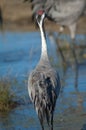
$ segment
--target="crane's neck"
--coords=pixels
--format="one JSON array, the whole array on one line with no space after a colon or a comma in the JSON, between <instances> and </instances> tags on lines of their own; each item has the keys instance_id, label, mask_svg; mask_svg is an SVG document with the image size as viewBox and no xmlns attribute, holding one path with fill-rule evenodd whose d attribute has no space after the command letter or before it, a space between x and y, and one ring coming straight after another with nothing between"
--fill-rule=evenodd
<instances>
[{"instance_id":1,"label":"crane's neck","mask_svg":"<svg viewBox=\"0 0 86 130\"><path fill-rule=\"evenodd\" d=\"M41 52L41 56L40 60L44 60L49 61L48 58L47 49L47 45L44 31L43 25L40 25L39 28L40 28L41 38L42 43Z\"/></svg>"}]
</instances>

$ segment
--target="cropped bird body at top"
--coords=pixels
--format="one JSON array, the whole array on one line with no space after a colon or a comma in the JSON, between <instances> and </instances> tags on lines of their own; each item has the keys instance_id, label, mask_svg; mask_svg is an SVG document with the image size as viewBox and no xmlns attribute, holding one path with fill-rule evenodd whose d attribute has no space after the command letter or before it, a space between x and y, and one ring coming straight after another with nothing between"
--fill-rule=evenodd
<instances>
[{"instance_id":1,"label":"cropped bird body at top","mask_svg":"<svg viewBox=\"0 0 86 130\"><path fill-rule=\"evenodd\" d=\"M61 26L59 32L60 35L63 32L64 28L64 27L68 27L68 28L70 32L71 41L70 48L72 52L75 62L75 65L77 69L78 67L78 62L77 57L75 51L75 40L77 25L79 18L85 14L86 16L86 0L30 0L32 4L32 9L33 15L34 17L36 13L40 10L44 10L48 19L53 21L59 25ZM28 0L23 0L26 1L30 1Z\"/></svg>"},{"instance_id":2,"label":"cropped bird body at top","mask_svg":"<svg viewBox=\"0 0 86 130\"><path fill-rule=\"evenodd\" d=\"M47 47L46 40L43 27L44 17L45 19L45 13L41 14L43 15L38 15L37 13L37 21L40 29L41 37L42 46L40 59L37 66L36 67L31 73L28 80L28 87L29 95L31 100L34 105L36 111L41 125L42 130L44 130L44 120L46 119L47 122L49 127L50 127L50 130L53 130L53 116L56 103L57 98L59 94L61 85L60 86L60 81L59 76L56 70L51 66L48 56L47 51Z\"/></svg>"},{"instance_id":3,"label":"cropped bird body at top","mask_svg":"<svg viewBox=\"0 0 86 130\"><path fill-rule=\"evenodd\" d=\"M73 39L75 38L76 28L77 23L79 18L85 13L86 13L86 0L31 0L32 6L32 10L34 15L36 14L38 10L44 10L46 12L47 18L53 21L62 26L64 26L68 27L70 31L71 37ZM27 1L29 0L24 0Z\"/></svg>"}]
</instances>

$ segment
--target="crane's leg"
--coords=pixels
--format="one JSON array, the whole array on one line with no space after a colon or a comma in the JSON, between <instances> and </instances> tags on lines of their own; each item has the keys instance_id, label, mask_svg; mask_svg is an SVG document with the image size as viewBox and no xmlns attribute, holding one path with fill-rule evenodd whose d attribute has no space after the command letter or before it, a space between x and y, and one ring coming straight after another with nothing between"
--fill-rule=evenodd
<instances>
[{"instance_id":1,"label":"crane's leg","mask_svg":"<svg viewBox=\"0 0 86 130\"><path fill-rule=\"evenodd\" d=\"M71 42L70 47L74 58L75 64L75 87L77 90L78 84L78 62L75 50L76 50L75 47L75 41L76 27L76 23L73 24L69 26L69 27L71 35Z\"/></svg>"},{"instance_id":2,"label":"crane's leg","mask_svg":"<svg viewBox=\"0 0 86 130\"><path fill-rule=\"evenodd\" d=\"M69 29L71 34L71 42L70 47L73 54L73 55L75 62L76 67L78 67L78 62L75 50L75 39L76 27L76 23L72 23L74 24L69 25Z\"/></svg>"},{"instance_id":3,"label":"crane's leg","mask_svg":"<svg viewBox=\"0 0 86 130\"><path fill-rule=\"evenodd\" d=\"M79 69L76 69L75 72L75 80L74 84L75 86L75 90L78 91L78 81L79 73Z\"/></svg>"},{"instance_id":4,"label":"crane's leg","mask_svg":"<svg viewBox=\"0 0 86 130\"><path fill-rule=\"evenodd\" d=\"M63 53L59 44L59 42L58 38L57 39L52 32L49 32L49 36L51 41L52 41L56 44L60 55L62 59L63 64L67 64ZM58 37L59 37L61 33L61 30L58 34ZM62 31L62 28L61 29Z\"/></svg>"},{"instance_id":5,"label":"crane's leg","mask_svg":"<svg viewBox=\"0 0 86 130\"><path fill-rule=\"evenodd\" d=\"M62 60L64 65L67 65L67 62L62 51L59 43L59 39L58 39L64 30L64 26L61 26L59 31L58 34L58 38L56 40L58 44L58 49L60 53Z\"/></svg>"},{"instance_id":6,"label":"crane's leg","mask_svg":"<svg viewBox=\"0 0 86 130\"><path fill-rule=\"evenodd\" d=\"M75 50L76 50L75 47L75 39L71 39L71 45L70 46L74 59L75 66L78 68L78 62Z\"/></svg>"},{"instance_id":7,"label":"crane's leg","mask_svg":"<svg viewBox=\"0 0 86 130\"><path fill-rule=\"evenodd\" d=\"M62 51L60 46L58 38L57 37L58 49L59 51L63 62L64 63L62 64L67 66L68 64ZM61 26L58 33L58 37L61 37L59 36L63 33L64 29L64 26Z\"/></svg>"}]
</instances>

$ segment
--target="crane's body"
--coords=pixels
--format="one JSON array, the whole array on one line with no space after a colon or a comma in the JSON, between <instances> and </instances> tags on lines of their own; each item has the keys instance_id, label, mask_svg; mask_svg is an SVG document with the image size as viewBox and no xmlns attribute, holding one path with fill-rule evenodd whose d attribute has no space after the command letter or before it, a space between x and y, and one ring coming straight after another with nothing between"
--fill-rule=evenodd
<instances>
[{"instance_id":1,"label":"crane's body","mask_svg":"<svg viewBox=\"0 0 86 130\"><path fill-rule=\"evenodd\" d=\"M44 10L46 12L47 16L47 18L53 21L62 26L65 26L69 28L71 34L71 38L74 39L75 37L76 27L78 19L85 13L86 9L86 0L32 0L33 10L33 14L37 14L35 13L39 10Z\"/></svg>"},{"instance_id":2,"label":"crane's body","mask_svg":"<svg viewBox=\"0 0 86 130\"><path fill-rule=\"evenodd\" d=\"M79 19L82 15L86 14L86 0L30 0L32 3L32 7L33 15L35 16L36 13L40 10L44 10L46 12L47 18L55 22L59 25L61 26L59 32L59 34L63 32L64 28L64 27L68 27L68 28L70 32L71 42L73 44L70 44L71 48L71 50L73 54L75 61L76 67L79 68L77 67L78 63L76 55L74 48L74 42L76 34L77 23ZM29 0L24 0L27 1Z\"/></svg>"},{"instance_id":3,"label":"crane's body","mask_svg":"<svg viewBox=\"0 0 86 130\"><path fill-rule=\"evenodd\" d=\"M51 7L48 11L47 13L48 17L50 17L52 20L61 25L67 26L72 24L76 22L78 19L83 13L85 8L86 0L55 0L55 1L53 0L52 6Z\"/></svg>"},{"instance_id":4,"label":"crane's body","mask_svg":"<svg viewBox=\"0 0 86 130\"><path fill-rule=\"evenodd\" d=\"M40 61L39 62L35 69L33 70L29 77L28 84L28 89L30 98L32 102L33 103L36 110L37 114L39 118L42 129L43 130L44 130L44 120L46 117L47 122L50 127L50 130L53 130L53 118L54 110L56 102L56 100L59 94L60 88L60 81L57 71L51 67L50 62L48 58L47 49L46 41L43 30L43 27L44 13L41 17L41 18L40 22L38 22L41 34L42 46Z\"/></svg>"}]
</instances>

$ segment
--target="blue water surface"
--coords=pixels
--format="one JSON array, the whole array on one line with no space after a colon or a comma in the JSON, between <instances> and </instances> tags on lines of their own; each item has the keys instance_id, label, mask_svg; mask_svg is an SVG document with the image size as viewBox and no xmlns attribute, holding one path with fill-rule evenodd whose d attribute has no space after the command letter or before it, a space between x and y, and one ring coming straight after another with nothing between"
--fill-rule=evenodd
<instances>
[{"instance_id":1,"label":"blue water surface","mask_svg":"<svg viewBox=\"0 0 86 130\"><path fill-rule=\"evenodd\" d=\"M19 80L22 79L27 80L30 73L32 69L34 69L38 62L40 58L41 50L41 44L40 33L38 32L8 32L8 31L4 33L5 34L0 33L0 78L1 78L5 76L10 76L15 77ZM79 67L78 84L78 88L75 88L74 84L75 80L75 72L70 68L68 68L64 75L65 75L65 78L62 77L60 78L64 80L64 84L62 88L61 93L58 99L57 106L56 104L55 119L55 130L77 130L77 127L81 129L86 122L86 71L86 65L80 65ZM22 98L25 102L13 110L9 113L5 115L0 117L0 130L41 130L40 126L39 121L35 112L32 104L28 104L29 98L27 88L27 84L23 85L23 83L16 91L16 92L22 101ZM48 52L50 57L54 55L54 59L57 63L58 65L59 61L59 57L57 56L56 58L56 52L54 44L49 44L49 39L47 35ZM77 43L78 43L85 40L85 35L77 35L76 39ZM68 35L63 35L59 38L63 39L65 38L69 40L70 39ZM61 70L61 68L57 68L59 72L59 74L63 72L59 71ZM85 115L78 121L77 121L80 116ZM76 110L79 110L78 109L80 108L78 115ZM71 125L71 120L72 122L74 119L74 121ZM46 125L46 130L48 129Z\"/></svg>"}]
</instances>

